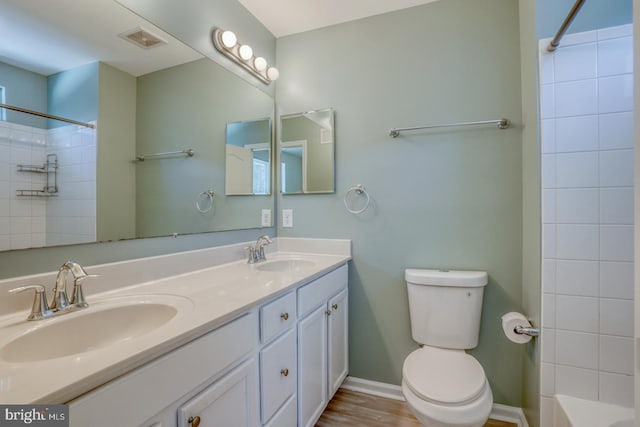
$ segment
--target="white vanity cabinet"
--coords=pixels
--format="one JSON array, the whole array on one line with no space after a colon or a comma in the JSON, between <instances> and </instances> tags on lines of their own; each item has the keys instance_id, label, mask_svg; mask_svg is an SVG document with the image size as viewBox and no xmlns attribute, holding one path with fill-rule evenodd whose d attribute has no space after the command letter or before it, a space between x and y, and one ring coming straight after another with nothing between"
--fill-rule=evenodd
<instances>
[{"instance_id":1,"label":"white vanity cabinet","mask_svg":"<svg viewBox=\"0 0 640 427\"><path fill-rule=\"evenodd\" d=\"M201 423L201 425L223 425L249 427L258 427L259 412L257 362L255 355L258 345L258 325L257 312L253 311L169 353L154 361L69 402L70 427L152 426L157 427L175 427L177 422L176 409L183 407L177 412L197 416L196 411L203 411L200 416L204 422L204 415L215 420L229 412L240 412L243 418L236 424ZM191 426L181 418L178 425Z\"/></svg>"},{"instance_id":2,"label":"white vanity cabinet","mask_svg":"<svg viewBox=\"0 0 640 427\"><path fill-rule=\"evenodd\" d=\"M248 312L202 336L69 402L70 427L180 427L213 426L236 427L312 427L346 376L348 359L348 271L346 263L321 277L271 299L259 306L250 307Z\"/></svg>"},{"instance_id":3,"label":"white vanity cabinet","mask_svg":"<svg viewBox=\"0 0 640 427\"><path fill-rule=\"evenodd\" d=\"M298 315L300 319L298 326L298 427L310 427L314 425L346 376L348 367L348 269L345 265L298 289Z\"/></svg>"}]
</instances>

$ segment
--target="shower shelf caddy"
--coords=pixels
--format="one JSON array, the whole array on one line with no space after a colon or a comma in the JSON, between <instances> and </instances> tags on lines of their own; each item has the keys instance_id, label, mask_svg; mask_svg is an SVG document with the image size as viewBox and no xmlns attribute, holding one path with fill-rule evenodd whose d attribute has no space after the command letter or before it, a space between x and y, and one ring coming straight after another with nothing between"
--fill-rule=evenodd
<instances>
[{"instance_id":1,"label":"shower shelf caddy","mask_svg":"<svg viewBox=\"0 0 640 427\"><path fill-rule=\"evenodd\" d=\"M25 165L17 164L17 172L25 172L46 174L46 183L42 190L22 189L16 190L16 196L24 196L47 197L57 196L58 191L57 182L57 171L58 167L57 156L56 154L48 154L46 162L42 165Z\"/></svg>"}]
</instances>

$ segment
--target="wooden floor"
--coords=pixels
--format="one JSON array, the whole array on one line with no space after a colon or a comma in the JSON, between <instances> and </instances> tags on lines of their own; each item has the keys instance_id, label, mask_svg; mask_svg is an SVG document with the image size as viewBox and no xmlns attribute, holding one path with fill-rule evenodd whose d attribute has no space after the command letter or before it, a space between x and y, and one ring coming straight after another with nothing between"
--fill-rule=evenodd
<instances>
[{"instance_id":1,"label":"wooden floor","mask_svg":"<svg viewBox=\"0 0 640 427\"><path fill-rule=\"evenodd\" d=\"M413 415L405 402L393 400L361 393L339 389L318 421L315 427L422 427ZM517 427L516 424L489 419L484 427Z\"/></svg>"}]
</instances>

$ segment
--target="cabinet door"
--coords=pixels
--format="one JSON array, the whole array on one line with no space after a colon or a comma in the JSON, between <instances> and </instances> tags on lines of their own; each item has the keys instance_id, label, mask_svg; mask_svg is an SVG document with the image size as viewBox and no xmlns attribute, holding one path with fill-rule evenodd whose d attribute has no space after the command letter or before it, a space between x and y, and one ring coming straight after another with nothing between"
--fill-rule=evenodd
<instances>
[{"instance_id":1,"label":"cabinet door","mask_svg":"<svg viewBox=\"0 0 640 427\"><path fill-rule=\"evenodd\" d=\"M257 362L253 358L238 367L194 397L178 409L178 427L191 427L198 424L202 426L250 427L258 427L258 409L259 405L258 396Z\"/></svg>"},{"instance_id":2,"label":"cabinet door","mask_svg":"<svg viewBox=\"0 0 640 427\"><path fill-rule=\"evenodd\" d=\"M346 377L348 369L348 289L344 290L329 300L328 309L332 313L328 318L328 368L329 380L328 399L331 399Z\"/></svg>"},{"instance_id":3,"label":"cabinet door","mask_svg":"<svg viewBox=\"0 0 640 427\"><path fill-rule=\"evenodd\" d=\"M327 404L327 372L326 368L327 342L327 321L326 306L322 305L299 322L298 329L298 407L299 427L312 427Z\"/></svg>"}]
</instances>

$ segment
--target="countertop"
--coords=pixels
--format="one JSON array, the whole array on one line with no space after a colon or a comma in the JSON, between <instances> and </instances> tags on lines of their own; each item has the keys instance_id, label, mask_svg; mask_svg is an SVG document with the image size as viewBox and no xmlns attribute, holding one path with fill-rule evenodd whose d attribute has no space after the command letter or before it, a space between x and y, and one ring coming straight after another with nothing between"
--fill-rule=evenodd
<instances>
[{"instance_id":1,"label":"countertop","mask_svg":"<svg viewBox=\"0 0 640 427\"><path fill-rule=\"evenodd\" d=\"M214 329L286 291L312 280L344 264L350 259L350 255L334 255L293 252L268 253L268 261L295 258L313 261L313 265L287 272L274 272L260 271L255 267L260 264L248 264L244 261L237 261L87 296L90 308L44 320L26 322L27 311L8 314L0 318L0 403L11 404L44 403L48 404L65 403L119 376L145 364ZM5 344L26 333L80 316L123 302L127 304L145 304L152 298L165 299L177 302L178 312L166 325L140 336L81 353L39 361L6 361L1 352ZM69 329L68 334L79 333Z\"/></svg>"}]
</instances>

